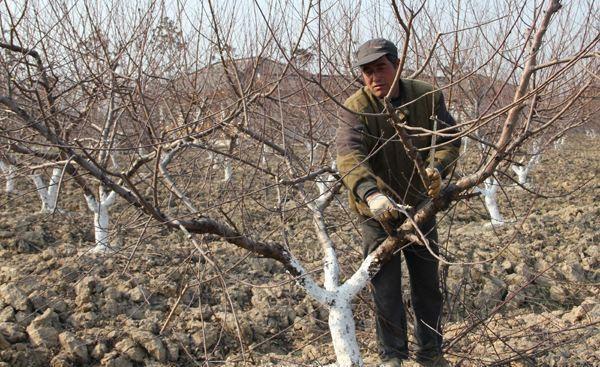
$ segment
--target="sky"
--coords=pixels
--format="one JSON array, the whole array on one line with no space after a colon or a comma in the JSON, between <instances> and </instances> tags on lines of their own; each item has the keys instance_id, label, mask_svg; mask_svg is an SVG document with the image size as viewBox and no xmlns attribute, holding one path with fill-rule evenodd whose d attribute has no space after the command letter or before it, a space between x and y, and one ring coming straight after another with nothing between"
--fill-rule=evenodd
<instances>
[{"instance_id":1,"label":"sky","mask_svg":"<svg viewBox=\"0 0 600 367\"><path fill-rule=\"evenodd\" d=\"M390 1L370 0L291 0L285 1L263 0L99 0L90 1L80 0L0 0L0 23L4 32L10 29L9 12L15 17L26 3L29 7L28 15L20 24L21 30L42 29L41 34L30 33L32 40L51 39L58 23L64 24L63 15L67 13L73 24L71 31L90 34L94 32L93 23L112 40L134 33L137 25L151 22L154 28L163 16L174 20L188 45L204 52L214 46L215 30L212 14L218 19L221 39L232 47L234 57L255 56L268 39L272 39L267 52L280 59L294 47L308 48L326 58L332 59L354 50L359 44L373 37L385 37L400 44L404 38L404 33L395 18ZM508 38L508 43L520 50L523 35L533 20L533 8L543 0L505 0L499 1L477 0L428 0L416 23L412 47L425 47L431 43L438 32L443 33L440 44L450 48L454 41L469 37L482 40L480 47L492 47L486 39L503 33L523 6L523 15ZM575 35L584 33L577 27L589 10L586 5L593 4L592 0L564 1L565 7L552 27L568 26ZM418 9L421 1L407 0L412 9ZM598 4L590 7L598 20ZM456 29L465 29L457 34L448 33ZM153 9L152 16L148 16L147 9ZM478 30L472 28L479 24L484 24ZM573 7L575 11L567 12L567 7ZM58 7L64 10L57 15Z\"/></svg>"}]
</instances>

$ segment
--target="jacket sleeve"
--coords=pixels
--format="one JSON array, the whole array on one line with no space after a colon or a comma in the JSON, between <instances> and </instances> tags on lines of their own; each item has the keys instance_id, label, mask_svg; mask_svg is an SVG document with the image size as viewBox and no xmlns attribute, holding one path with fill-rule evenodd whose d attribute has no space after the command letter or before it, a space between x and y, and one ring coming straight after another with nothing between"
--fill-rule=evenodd
<instances>
[{"instance_id":1,"label":"jacket sleeve","mask_svg":"<svg viewBox=\"0 0 600 367\"><path fill-rule=\"evenodd\" d=\"M338 169L345 185L352 194L357 202L363 201L366 196L377 189L377 182L374 174L368 162L369 155L373 144L370 144L370 138L365 124L362 117L346 110L342 110L336 136L337 160Z\"/></svg>"},{"instance_id":2,"label":"jacket sleeve","mask_svg":"<svg viewBox=\"0 0 600 367\"><path fill-rule=\"evenodd\" d=\"M443 178L444 177L451 172L459 156L461 140L456 138L453 142L451 137L438 137L436 140L436 145L442 145L436 148L434 156L434 165L438 170ZM454 126L454 128L445 132L450 134L457 133L456 122L452 116L447 110L443 96L440 92L440 96L437 102L436 109L436 115L438 120L437 125L437 129L443 129ZM432 158L428 157L428 162Z\"/></svg>"}]
</instances>

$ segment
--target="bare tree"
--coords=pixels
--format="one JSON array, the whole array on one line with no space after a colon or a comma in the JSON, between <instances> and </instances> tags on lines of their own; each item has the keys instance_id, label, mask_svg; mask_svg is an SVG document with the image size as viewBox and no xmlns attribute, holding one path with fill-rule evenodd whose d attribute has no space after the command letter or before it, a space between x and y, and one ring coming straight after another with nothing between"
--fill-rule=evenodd
<instances>
[{"instance_id":1,"label":"bare tree","mask_svg":"<svg viewBox=\"0 0 600 367\"><path fill-rule=\"evenodd\" d=\"M441 125L434 131L411 128L398 119L387 99L385 115L395 125L403 145L425 181L422 158L442 145L467 137L478 142L485 148L465 158L466 163L435 199L423 201L418 207L401 207L408 219L398 228L390 229L390 237L358 265L337 258L353 252L353 244L334 242L330 227L353 221L329 208L344 214L347 208L337 200L342 184L333 164L332 139L343 100L358 84L351 71L351 54L357 42L356 20L364 2L353 8L338 4L328 10L319 2L298 8L291 1L264 7L257 3L247 8L237 3L219 6L214 1L202 2L198 19L178 6L173 14L161 1L139 9L118 1L101 4L49 4L45 13L30 4L5 5L1 39L3 80L0 86L0 103L3 107L0 131L10 143L1 149L63 167L64 176L76 182L95 217L96 246L103 253L111 247L108 208L116 202L131 207L139 219L182 234L202 259L213 267L227 293L219 261L202 240L212 235L255 255L277 261L306 293L329 311L329 327L338 366L364 366L352 314L354 299L392 254L410 242L430 246L417 227L452 206L481 194L491 201L499 179L509 177L510 167L532 141L545 135L550 143L585 123L595 111L590 105L595 95L588 94L598 79L584 82L598 68L597 35L592 34L593 11L579 25L585 36L576 41L565 19L577 8L552 0L543 4L507 2L491 16L473 4L455 9L452 25L445 24L435 5L393 1L375 12L380 27L387 25L404 41L401 73L429 80L449 97L449 104L461 118L459 134ZM323 285L302 261L306 256L291 223L297 217L312 217L314 238L322 251ZM242 358L250 364L235 308L230 301ZM449 344L449 349L493 313L488 313L479 322L466 326ZM429 139L433 146L416 150L413 139ZM236 13L248 11L248 24L236 24ZM227 163L225 183L214 175ZM290 11L300 19L292 25L285 20ZM502 221L497 207L491 222ZM452 262L443 255L434 255L446 265ZM60 185L59 179L51 179L51 189Z\"/></svg>"}]
</instances>

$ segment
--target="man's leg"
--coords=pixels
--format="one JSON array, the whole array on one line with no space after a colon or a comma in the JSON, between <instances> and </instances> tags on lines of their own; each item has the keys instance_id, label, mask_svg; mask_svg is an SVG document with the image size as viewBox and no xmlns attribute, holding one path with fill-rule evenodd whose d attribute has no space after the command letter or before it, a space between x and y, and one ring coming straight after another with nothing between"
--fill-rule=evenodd
<instances>
[{"instance_id":1,"label":"man's leg","mask_svg":"<svg viewBox=\"0 0 600 367\"><path fill-rule=\"evenodd\" d=\"M391 358L408 359L408 350L406 316L402 300L401 277L401 256L399 252L389 260L374 277L371 282L376 314L376 329L380 350L380 355L383 361ZM363 253L365 257L387 238L387 234L376 220L360 217L360 227L363 237Z\"/></svg>"},{"instance_id":2,"label":"man's leg","mask_svg":"<svg viewBox=\"0 0 600 367\"><path fill-rule=\"evenodd\" d=\"M417 348L416 352L418 360L427 360L441 355L442 336L441 331L442 299L438 271L438 260L433 257L426 247L416 244L408 247L403 250L410 277L412 302L415 315L415 336L417 343ZM422 231L429 240L430 248L437 254L438 252L437 233L434 220L423 226Z\"/></svg>"}]
</instances>

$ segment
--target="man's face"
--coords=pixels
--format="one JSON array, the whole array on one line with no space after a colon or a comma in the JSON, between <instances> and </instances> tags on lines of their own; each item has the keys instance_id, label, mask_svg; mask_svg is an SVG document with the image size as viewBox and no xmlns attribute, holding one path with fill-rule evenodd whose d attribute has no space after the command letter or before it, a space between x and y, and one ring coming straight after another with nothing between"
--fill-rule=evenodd
<instances>
[{"instance_id":1,"label":"man's face","mask_svg":"<svg viewBox=\"0 0 600 367\"><path fill-rule=\"evenodd\" d=\"M364 82L367 88L369 88L373 94L379 98L386 96L392 86L395 76L397 68L397 65L392 64L386 56L382 56L382 57L370 63L363 65L361 69ZM392 93L392 97L396 96L396 92Z\"/></svg>"}]
</instances>

